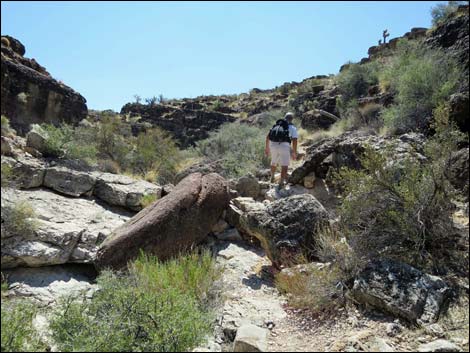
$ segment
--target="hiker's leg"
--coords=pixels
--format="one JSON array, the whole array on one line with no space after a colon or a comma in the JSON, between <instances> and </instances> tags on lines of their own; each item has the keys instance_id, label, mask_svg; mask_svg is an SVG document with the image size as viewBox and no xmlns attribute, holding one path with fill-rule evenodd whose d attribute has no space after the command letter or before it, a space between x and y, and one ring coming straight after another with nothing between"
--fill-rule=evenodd
<instances>
[{"instance_id":1,"label":"hiker's leg","mask_svg":"<svg viewBox=\"0 0 470 353\"><path fill-rule=\"evenodd\" d=\"M276 165L271 165L271 175L270 182L273 183L274 183L275 175L277 167Z\"/></svg>"},{"instance_id":2,"label":"hiker's leg","mask_svg":"<svg viewBox=\"0 0 470 353\"><path fill-rule=\"evenodd\" d=\"M288 174L288 166L281 166L281 182L287 182Z\"/></svg>"}]
</instances>

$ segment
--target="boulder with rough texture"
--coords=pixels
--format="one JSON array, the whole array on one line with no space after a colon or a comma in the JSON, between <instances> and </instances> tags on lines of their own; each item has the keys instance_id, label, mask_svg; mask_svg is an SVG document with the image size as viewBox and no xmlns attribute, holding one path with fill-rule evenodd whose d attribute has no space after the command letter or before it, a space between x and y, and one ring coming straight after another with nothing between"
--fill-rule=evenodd
<instances>
[{"instance_id":1,"label":"boulder with rough texture","mask_svg":"<svg viewBox=\"0 0 470 353\"><path fill-rule=\"evenodd\" d=\"M302 113L301 127L305 129L316 130L321 129L326 130L338 120L330 116L321 113L317 110L311 110L313 111L308 111L303 114Z\"/></svg>"},{"instance_id":2,"label":"boulder with rough texture","mask_svg":"<svg viewBox=\"0 0 470 353\"><path fill-rule=\"evenodd\" d=\"M234 343L233 352L263 352L267 350L267 330L251 324L246 324L238 328Z\"/></svg>"},{"instance_id":3,"label":"boulder with rough texture","mask_svg":"<svg viewBox=\"0 0 470 353\"><path fill-rule=\"evenodd\" d=\"M1 155L5 155L8 156L12 155L13 150L11 141L9 138L2 136L1 137Z\"/></svg>"},{"instance_id":4,"label":"boulder with rough texture","mask_svg":"<svg viewBox=\"0 0 470 353\"><path fill-rule=\"evenodd\" d=\"M21 266L34 267L70 263L89 263L93 261L99 244L115 229L131 217L131 213L106 208L94 200L82 199L74 199L57 194L46 189L30 190L18 190L2 188L2 233L1 256L2 268L11 268ZM8 223L14 219L8 218L8 209L23 201L27 202L34 211L36 217L31 220L35 223L34 231L30 234L23 232L16 234L6 230L11 228Z\"/></svg>"},{"instance_id":5,"label":"boulder with rough texture","mask_svg":"<svg viewBox=\"0 0 470 353\"><path fill-rule=\"evenodd\" d=\"M241 197L248 197L257 198L260 192L260 186L257 178L250 174L248 174L238 179L235 186L235 189Z\"/></svg>"},{"instance_id":6,"label":"boulder with rough texture","mask_svg":"<svg viewBox=\"0 0 470 353\"><path fill-rule=\"evenodd\" d=\"M296 256L301 254L304 249L311 249L312 256L315 248L315 229L328 222L329 214L314 196L307 194L302 194L288 197L275 201L267 205L250 201L246 202L248 198L237 198L231 201L231 209L227 212L233 216L232 222L240 231L258 239L265 250L267 255L275 266L295 264Z\"/></svg>"},{"instance_id":7,"label":"boulder with rough texture","mask_svg":"<svg viewBox=\"0 0 470 353\"><path fill-rule=\"evenodd\" d=\"M88 172L82 172L62 167L51 167L46 170L44 181L44 186L52 189L62 194L75 197L79 197L83 195L90 195L96 183L96 178Z\"/></svg>"},{"instance_id":8,"label":"boulder with rough texture","mask_svg":"<svg viewBox=\"0 0 470 353\"><path fill-rule=\"evenodd\" d=\"M140 211L142 208L142 201L145 196L154 195L157 199L162 197L162 187L152 183L142 180L138 180L125 176L108 173L104 173L97 176L97 179L93 194L110 205L125 207L134 211Z\"/></svg>"},{"instance_id":9,"label":"boulder with rough texture","mask_svg":"<svg viewBox=\"0 0 470 353\"><path fill-rule=\"evenodd\" d=\"M306 151L305 162L299 167L294 170L291 175L289 181L294 184L301 183L304 177L313 172L318 178L325 179L329 173L331 169L338 169L342 167L346 167L356 169L361 168L360 159L365 150L366 146L370 146L376 150L384 150L390 147L394 152L394 161L400 161L407 157L413 157L418 160L423 159L422 150L424 142L424 135L413 133L406 134L396 137L387 138L373 135L365 135L361 133L353 132L335 137L321 140L309 146Z\"/></svg>"},{"instance_id":10,"label":"boulder with rough texture","mask_svg":"<svg viewBox=\"0 0 470 353\"><path fill-rule=\"evenodd\" d=\"M125 268L128 262L136 258L141 251L155 255L161 260L166 260L188 249L195 244L203 240L217 222L228 205L229 199L227 184L225 180L217 174L210 174L203 176L198 172L189 176L179 183L171 193L143 210L122 226L115 230L111 236L100 247L95 264L98 269L110 268L117 269Z\"/></svg>"},{"instance_id":11,"label":"boulder with rough texture","mask_svg":"<svg viewBox=\"0 0 470 353\"><path fill-rule=\"evenodd\" d=\"M33 148L34 149L42 153L46 152L46 141L47 137L44 131L41 129L37 127L33 126L33 128L26 136L27 141L26 142L27 147Z\"/></svg>"},{"instance_id":12,"label":"boulder with rough texture","mask_svg":"<svg viewBox=\"0 0 470 353\"><path fill-rule=\"evenodd\" d=\"M409 265L388 260L376 260L369 263L366 267L358 276L355 280L352 292L353 297L361 303L372 306L415 323L430 323L434 322L438 319L444 304L450 298L451 290L443 280L438 277L426 274Z\"/></svg>"},{"instance_id":13,"label":"boulder with rough texture","mask_svg":"<svg viewBox=\"0 0 470 353\"><path fill-rule=\"evenodd\" d=\"M30 124L45 122L56 124L64 123L75 124L86 117L87 113L86 99L69 87L56 80L40 65L33 59L24 58L24 47L15 39L15 47L9 47L2 44L1 49L1 114L7 116L10 120L11 125L19 134L24 135L30 130Z\"/></svg>"}]
</instances>

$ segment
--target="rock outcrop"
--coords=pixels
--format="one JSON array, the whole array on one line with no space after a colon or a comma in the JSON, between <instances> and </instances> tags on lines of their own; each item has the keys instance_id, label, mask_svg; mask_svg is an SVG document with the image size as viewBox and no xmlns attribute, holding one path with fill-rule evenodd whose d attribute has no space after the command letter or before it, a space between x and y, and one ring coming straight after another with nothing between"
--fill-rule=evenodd
<instances>
[{"instance_id":1,"label":"rock outcrop","mask_svg":"<svg viewBox=\"0 0 470 353\"><path fill-rule=\"evenodd\" d=\"M1 114L8 117L13 128L22 135L29 131L29 124L49 122L58 125L63 122L71 124L75 124L86 117L87 113L86 99L78 93L55 79L41 66L33 59L24 58L25 48L17 39L6 36L8 42L2 40L1 51Z\"/></svg>"},{"instance_id":2,"label":"rock outcrop","mask_svg":"<svg viewBox=\"0 0 470 353\"><path fill-rule=\"evenodd\" d=\"M317 178L325 179L328 175L331 169L338 169L342 167L347 167L356 169L361 168L360 159L365 150L366 146L370 146L376 150L384 150L391 147L395 151L394 160L398 161L409 156L413 156L419 160L425 157L421 154L424 141L424 135L412 133L402 135L398 137L385 138L373 135L363 135L354 132L352 133L346 133L338 137L321 140L309 146L306 151L305 162L299 167L293 171L289 181L294 184L299 184L303 182L303 178L313 172Z\"/></svg>"},{"instance_id":3,"label":"rock outcrop","mask_svg":"<svg viewBox=\"0 0 470 353\"><path fill-rule=\"evenodd\" d=\"M11 268L19 266L34 267L54 265L69 263L89 263L93 261L99 244L116 228L129 219L133 215L124 211L105 207L94 199L70 198L51 192L47 189L21 190L2 188L2 217L1 264L2 268ZM8 208L14 207L19 202L28 202L36 215L31 221L35 224L33 233L20 232L12 234L4 229L4 226L12 226L5 223L19 221L14 219L5 220L9 212Z\"/></svg>"},{"instance_id":4,"label":"rock outcrop","mask_svg":"<svg viewBox=\"0 0 470 353\"><path fill-rule=\"evenodd\" d=\"M183 148L194 144L197 141L208 137L210 132L220 127L222 124L235 121L233 116L213 111L185 109L172 106L159 104L149 105L145 105L137 103L128 103L122 107L121 114L129 114L132 116L141 116L139 123L149 123L153 126L157 126L165 130L170 132Z\"/></svg>"},{"instance_id":5,"label":"rock outcrop","mask_svg":"<svg viewBox=\"0 0 470 353\"><path fill-rule=\"evenodd\" d=\"M136 258L141 250L142 251L155 255L161 260L165 260L177 255L204 239L219 219L224 209L228 206L229 198L227 185L224 179L216 174L203 175L196 173L189 176L179 183L171 193L140 212L125 224L117 229L113 233L100 247L95 264L98 269L110 268L117 269L125 268L129 261Z\"/></svg>"},{"instance_id":6,"label":"rock outcrop","mask_svg":"<svg viewBox=\"0 0 470 353\"><path fill-rule=\"evenodd\" d=\"M236 198L231 201L227 216L229 223L237 228L242 232L258 239L275 267L283 265L289 266L296 263L304 250L309 250L313 257L315 250L315 230L319 227L328 223L329 214L316 198L309 194L304 194L287 197L268 204L257 202L250 198Z\"/></svg>"},{"instance_id":7,"label":"rock outcrop","mask_svg":"<svg viewBox=\"0 0 470 353\"><path fill-rule=\"evenodd\" d=\"M361 303L370 305L384 311L403 318L414 323L432 323L437 321L445 303L449 299L451 294L451 290L441 278L423 273L415 268L405 264L387 260L376 260L369 263L356 279L352 290L352 294L355 299Z\"/></svg>"}]
</instances>

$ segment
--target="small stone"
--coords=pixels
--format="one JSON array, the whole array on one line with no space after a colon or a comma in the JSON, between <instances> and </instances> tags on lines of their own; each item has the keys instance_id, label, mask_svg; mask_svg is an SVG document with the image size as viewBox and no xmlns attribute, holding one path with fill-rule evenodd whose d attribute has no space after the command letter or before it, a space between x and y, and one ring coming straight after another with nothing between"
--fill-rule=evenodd
<instances>
[{"instance_id":1,"label":"small stone","mask_svg":"<svg viewBox=\"0 0 470 353\"><path fill-rule=\"evenodd\" d=\"M311 173L304 177L304 187L310 189L314 188L315 184L315 180L316 178L314 172Z\"/></svg>"},{"instance_id":2,"label":"small stone","mask_svg":"<svg viewBox=\"0 0 470 353\"><path fill-rule=\"evenodd\" d=\"M402 332L402 329L400 325L396 323L388 323L386 327L386 332L389 337L394 337L398 335L398 334Z\"/></svg>"},{"instance_id":3,"label":"small stone","mask_svg":"<svg viewBox=\"0 0 470 353\"><path fill-rule=\"evenodd\" d=\"M262 352L267 350L267 330L251 324L245 324L238 329L237 333L235 338L233 352Z\"/></svg>"},{"instance_id":4,"label":"small stone","mask_svg":"<svg viewBox=\"0 0 470 353\"><path fill-rule=\"evenodd\" d=\"M440 339L439 339L432 342L425 344L420 345L418 348L418 352L459 352L462 350L456 345L446 340Z\"/></svg>"},{"instance_id":5,"label":"small stone","mask_svg":"<svg viewBox=\"0 0 470 353\"><path fill-rule=\"evenodd\" d=\"M426 333L432 336L440 338L444 337L445 333L442 327L438 324L430 324L432 325L425 326L425 329Z\"/></svg>"}]
</instances>

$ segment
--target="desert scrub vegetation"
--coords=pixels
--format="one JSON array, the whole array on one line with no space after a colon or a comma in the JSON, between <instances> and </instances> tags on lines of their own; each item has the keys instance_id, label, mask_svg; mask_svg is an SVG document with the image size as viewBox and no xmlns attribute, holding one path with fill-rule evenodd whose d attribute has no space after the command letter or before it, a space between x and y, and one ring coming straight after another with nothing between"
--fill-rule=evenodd
<instances>
[{"instance_id":1,"label":"desert scrub vegetation","mask_svg":"<svg viewBox=\"0 0 470 353\"><path fill-rule=\"evenodd\" d=\"M1 352L22 352L45 351L46 347L41 341L39 336L33 325L33 320L37 313L37 310L33 304L26 301L10 300L4 300L2 297L1 312ZM2 283L2 291L3 289L3 281Z\"/></svg>"},{"instance_id":2,"label":"desert scrub vegetation","mask_svg":"<svg viewBox=\"0 0 470 353\"><path fill-rule=\"evenodd\" d=\"M5 187L10 186L11 183L13 178L13 171L12 167L8 164L6 163L2 163L1 166L1 187Z\"/></svg>"},{"instance_id":3,"label":"desert scrub vegetation","mask_svg":"<svg viewBox=\"0 0 470 353\"><path fill-rule=\"evenodd\" d=\"M51 321L52 336L61 351L189 351L202 342L205 335L211 330L212 320L211 305L214 299L212 291L213 284L220 274L210 254L205 252L199 255L195 253L182 256L164 263L159 262L155 257L142 254L134 263L130 264L127 273L114 273L106 270L97 279L99 289L90 300L78 301L66 297L54 314Z\"/></svg>"},{"instance_id":4,"label":"desert scrub vegetation","mask_svg":"<svg viewBox=\"0 0 470 353\"><path fill-rule=\"evenodd\" d=\"M264 154L265 139L269 129L251 126L243 123L236 122L234 123L224 124L218 131L210 133L209 138L196 143L196 149L201 156L213 161L221 161L222 168L221 173L226 177L239 177L245 175L250 172L254 172L259 169L269 167L269 160Z\"/></svg>"},{"instance_id":5,"label":"desert scrub vegetation","mask_svg":"<svg viewBox=\"0 0 470 353\"><path fill-rule=\"evenodd\" d=\"M1 136L8 136L14 134L14 130L11 128L9 119L4 115L1 115L1 122L0 120L1 126Z\"/></svg>"},{"instance_id":6,"label":"desert scrub vegetation","mask_svg":"<svg viewBox=\"0 0 470 353\"><path fill-rule=\"evenodd\" d=\"M336 77L336 82L338 86L341 97L338 104L341 111L345 111L356 99L367 95L369 87L378 84L379 80L379 74L380 64L375 61L364 64L357 64L352 63Z\"/></svg>"},{"instance_id":7,"label":"desert scrub vegetation","mask_svg":"<svg viewBox=\"0 0 470 353\"><path fill-rule=\"evenodd\" d=\"M2 206L2 210L1 221L2 219L1 228L2 238L12 237L10 236L20 235L25 237L33 235L38 226L37 221L37 217L35 211L27 201L19 201L8 205Z\"/></svg>"},{"instance_id":8,"label":"desert scrub vegetation","mask_svg":"<svg viewBox=\"0 0 470 353\"><path fill-rule=\"evenodd\" d=\"M345 303L341 284L343 281L344 274L336 264L329 264L312 263L304 265L299 265L282 271L275 275L275 282L276 286L280 292L286 295L290 307L301 309L306 309L313 313L323 313L333 311Z\"/></svg>"},{"instance_id":9,"label":"desert scrub vegetation","mask_svg":"<svg viewBox=\"0 0 470 353\"><path fill-rule=\"evenodd\" d=\"M385 257L405 262L423 270L438 274L468 274L468 257L458 245L459 236L453 228L451 216L454 208L452 201L459 197L446 176L451 154L466 137L448 122L448 110L446 106L440 106L434 110L434 128L436 133L424 146L424 160L411 156L400 161L394 159L393 148L380 153L371 148L367 148L361 159L363 169L359 170L343 168L336 175L337 186L343 190L344 197L339 212L344 240L349 244L351 256L356 256L358 262L378 257ZM329 248L331 253L340 257L333 244Z\"/></svg>"},{"instance_id":10,"label":"desert scrub vegetation","mask_svg":"<svg viewBox=\"0 0 470 353\"><path fill-rule=\"evenodd\" d=\"M189 151L181 151L170 134L161 129L151 127L135 136L132 133L130 125L119 116L107 112L100 117L100 121L93 124L75 127L67 125L56 126L49 124L44 124L35 127L46 139L45 156L81 160L92 166L96 164L101 170L115 173L120 172L137 177L144 178L154 175L152 182L171 183L174 177L184 163L186 159L194 157L196 153Z\"/></svg>"},{"instance_id":11,"label":"desert scrub vegetation","mask_svg":"<svg viewBox=\"0 0 470 353\"><path fill-rule=\"evenodd\" d=\"M383 69L380 74L381 85L395 95L394 104L384 110L381 115L385 125L393 132L401 133L413 130L427 130L431 122L432 112L439 104L446 102L452 93L455 93L462 78L462 74L458 64L441 50L427 48L420 42L403 39L398 42L396 52L389 62Z\"/></svg>"},{"instance_id":12,"label":"desert scrub vegetation","mask_svg":"<svg viewBox=\"0 0 470 353\"><path fill-rule=\"evenodd\" d=\"M432 23L434 27L446 21L451 15L455 13L460 5L468 5L468 1L448 1L448 4L439 4L435 6L431 9Z\"/></svg>"}]
</instances>

